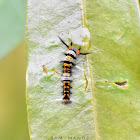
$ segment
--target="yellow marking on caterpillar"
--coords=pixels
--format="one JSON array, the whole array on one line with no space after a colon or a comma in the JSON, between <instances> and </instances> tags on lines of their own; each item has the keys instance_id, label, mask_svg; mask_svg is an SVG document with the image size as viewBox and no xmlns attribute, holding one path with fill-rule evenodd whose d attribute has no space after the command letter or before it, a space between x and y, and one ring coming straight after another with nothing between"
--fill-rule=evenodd
<instances>
[{"instance_id":1,"label":"yellow marking on caterpillar","mask_svg":"<svg viewBox=\"0 0 140 140\"><path fill-rule=\"evenodd\" d=\"M69 59L73 59L71 56L67 55L67 56ZM71 62L71 61L70 60L70 62Z\"/></svg>"},{"instance_id":2,"label":"yellow marking on caterpillar","mask_svg":"<svg viewBox=\"0 0 140 140\"><path fill-rule=\"evenodd\" d=\"M68 102L70 100L68 99L64 99L65 102Z\"/></svg>"},{"instance_id":3,"label":"yellow marking on caterpillar","mask_svg":"<svg viewBox=\"0 0 140 140\"><path fill-rule=\"evenodd\" d=\"M63 92L69 92L69 86L64 86L65 91ZM66 89L67 87L67 91Z\"/></svg>"},{"instance_id":4,"label":"yellow marking on caterpillar","mask_svg":"<svg viewBox=\"0 0 140 140\"><path fill-rule=\"evenodd\" d=\"M68 66L66 67L68 67L72 66L70 64L64 63L64 67Z\"/></svg>"},{"instance_id":5,"label":"yellow marking on caterpillar","mask_svg":"<svg viewBox=\"0 0 140 140\"><path fill-rule=\"evenodd\" d=\"M63 81L64 85L68 85L69 86L70 85L70 81Z\"/></svg>"},{"instance_id":6,"label":"yellow marking on caterpillar","mask_svg":"<svg viewBox=\"0 0 140 140\"><path fill-rule=\"evenodd\" d=\"M66 68L64 67L63 73L70 73L70 68Z\"/></svg>"}]
</instances>

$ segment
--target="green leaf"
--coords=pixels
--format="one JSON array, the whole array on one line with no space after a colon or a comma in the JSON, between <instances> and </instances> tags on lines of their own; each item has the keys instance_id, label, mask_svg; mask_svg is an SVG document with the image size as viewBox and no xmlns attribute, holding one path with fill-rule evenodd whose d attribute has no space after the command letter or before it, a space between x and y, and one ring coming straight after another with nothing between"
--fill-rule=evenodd
<instances>
[{"instance_id":1,"label":"green leaf","mask_svg":"<svg viewBox=\"0 0 140 140\"><path fill-rule=\"evenodd\" d=\"M140 115L139 108L140 102L139 92L140 94L140 89L139 85L140 81L139 73L140 69L140 63L138 58L140 53L140 48L139 50L140 42L139 43L140 35L140 29L139 18L138 3L132 0L122 1L94 1L88 0L86 6L89 29L91 34L91 50L98 49L98 52L95 52L93 56L89 55L90 67L90 71L91 77L94 81L93 89L92 94L94 98L94 110L96 110L96 119L97 123L96 128L97 132L98 132L96 137L100 136L101 139L139 139L140 131ZM95 9L92 12L91 9Z\"/></svg>"},{"instance_id":2,"label":"green leaf","mask_svg":"<svg viewBox=\"0 0 140 140\"><path fill-rule=\"evenodd\" d=\"M1 18L0 27L0 59L4 56L9 52L17 45L18 45L21 40L23 40L25 31L25 22L26 4L26 0L1 0L0 3L0 20Z\"/></svg>"},{"instance_id":3,"label":"green leaf","mask_svg":"<svg viewBox=\"0 0 140 140\"><path fill-rule=\"evenodd\" d=\"M0 139L3 140L29 140L28 126L27 121L27 112L25 96L26 85L25 82L26 69L25 56L25 43L23 40L18 46L0 61L0 86L1 84L0 93L0 114L1 112L0 119Z\"/></svg>"},{"instance_id":4,"label":"green leaf","mask_svg":"<svg viewBox=\"0 0 140 140\"><path fill-rule=\"evenodd\" d=\"M138 56L140 52L139 47L140 45L139 40L140 34L138 3L132 0L122 1L117 1L89 0L81 2L82 1L47 1L29 0L28 3L27 26L27 36L28 57L27 80L27 96L28 114L30 133L30 137L35 140L42 139L63 140L72 139L90 139L88 140L97 139L109 140L128 139L139 139L140 131L140 116L139 109L140 99L138 94L140 90L139 86L139 73L140 67L138 64ZM68 45L72 41L75 48L82 46L81 51L84 52L90 52L92 53L84 57L80 56L79 57L76 64L84 70L81 70L75 67L73 69L73 81L71 90L73 94L71 96L72 104L66 105L61 103L62 98L62 83L60 79L62 71L62 66L59 62L65 58L64 53L68 49L59 41L58 34Z\"/></svg>"},{"instance_id":5,"label":"green leaf","mask_svg":"<svg viewBox=\"0 0 140 140\"><path fill-rule=\"evenodd\" d=\"M25 63L25 57L24 44L25 44L24 40L25 26L26 4L26 0L0 0L0 86L0 121L0 139L3 140L28 140L29 138L28 132L26 107L25 98L25 72L26 68Z\"/></svg>"}]
</instances>

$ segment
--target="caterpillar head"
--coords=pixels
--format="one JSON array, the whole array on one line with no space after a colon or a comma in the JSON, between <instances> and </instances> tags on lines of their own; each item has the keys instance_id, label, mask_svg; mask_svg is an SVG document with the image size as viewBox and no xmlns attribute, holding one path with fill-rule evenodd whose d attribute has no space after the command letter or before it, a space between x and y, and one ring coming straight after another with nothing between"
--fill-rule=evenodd
<instances>
[{"instance_id":1,"label":"caterpillar head","mask_svg":"<svg viewBox=\"0 0 140 140\"><path fill-rule=\"evenodd\" d=\"M69 50L69 52L72 52L69 54L73 54L76 58L77 55L86 55L91 53L80 53L81 48L80 46L78 50L76 50L76 49L72 47L72 41L69 47L59 36L58 36L61 41Z\"/></svg>"}]
</instances>

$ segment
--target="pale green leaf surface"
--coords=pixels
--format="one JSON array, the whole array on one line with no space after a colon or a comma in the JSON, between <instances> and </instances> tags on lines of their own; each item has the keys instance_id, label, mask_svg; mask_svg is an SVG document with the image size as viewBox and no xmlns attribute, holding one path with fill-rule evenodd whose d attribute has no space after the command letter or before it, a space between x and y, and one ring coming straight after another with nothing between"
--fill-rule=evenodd
<instances>
[{"instance_id":1,"label":"pale green leaf surface","mask_svg":"<svg viewBox=\"0 0 140 140\"><path fill-rule=\"evenodd\" d=\"M139 37L139 32L138 9L137 3L131 0L118 2L108 1L83 1L83 5L80 0L74 1L59 1L32 0L28 0L27 29L26 33L27 35L28 59L27 78L27 96L28 114L30 134L31 139L37 140L40 139L44 140L49 139L60 139L60 137L65 140L69 138L78 139L84 137L89 140L96 139L101 139L105 140L114 139L138 139L139 137L140 124L139 101L139 89L138 84L139 80L138 76L139 68L137 65L139 50L138 51ZM94 52L80 60L81 56L80 55L77 61L81 61L77 65L85 70L83 71L73 67L73 71L72 96L71 94L72 104L68 105L61 104L62 96L62 84L60 79L62 68L60 61L64 59L64 52L68 50L60 41L57 36L58 35L68 43L73 42L73 46L77 47L81 44L82 48L82 52L87 51ZM84 72L85 71L88 82L88 86L85 92L86 82ZM118 85L124 82L126 81L126 85L122 86ZM91 43L89 41L91 37Z\"/></svg>"},{"instance_id":2,"label":"pale green leaf surface","mask_svg":"<svg viewBox=\"0 0 140 140\"><path fill-rule=\"evenodd\" d=\"M104 1L100 0L91 1L93 0L88 0L86 4L86 13L88 21L89 28L91 35L91 50L94 50L94 48L98 48L99 51L92 55L88 56L90 67L90 72L94 85L92 83L92 94L94 98L96 114L96 119L97 123L96 127L97 133L98 131L96 138L116 140L119 139L139 139L140 133L140 112L139 108L140 104L140 85L140 77L139 75L140 71L140 67L139 56L140 52L139 48L140 44L140 30L138 4L135 0L111 1ZM125 88L121 87L115 85L114 82L123 82L127 80L127 84ZM93 11L90 9L94 9Z\"/></svg>"},{"instance_id":3,"label":"pale green leaf surface","mask_svg":"<svg viewBox=\"0 0 140 140\"><path fill-rule=\"evenodd\" d=\"M0 0L0 34L0 59L4 56L10 51L22 40L23 40L25 31L25 22L26 4L26 0Z\"/></svg>"}]
</instances>

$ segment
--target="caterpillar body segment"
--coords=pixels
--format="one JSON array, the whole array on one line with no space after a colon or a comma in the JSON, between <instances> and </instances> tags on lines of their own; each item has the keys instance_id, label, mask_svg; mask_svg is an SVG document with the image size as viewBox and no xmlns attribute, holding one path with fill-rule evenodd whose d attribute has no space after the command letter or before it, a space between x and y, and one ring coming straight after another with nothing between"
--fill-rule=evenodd
<instances>
[{"instance_id":1,"label":"caterpillar body segment","mask_svg":"<svg viewBox=\"0 0 140 140\"><path fill-rule=\"evenodd\" d=\"M59 36L58 36L62 43L69 49L67 53L65 53L66 56L63 62L62 60L61 63L63 63L63 68L62 75L61 79L63 83L63 99L62 103L67 104L71 103L72 101L70 99L71 91L70 93L70 88L71 88L70 84L72 81L72 70L73 66L75 66L76 57L79 55L86 55L90 53L80 53L81 47L77 50L76 49L72 47L72 41L69 47Z\"/></svg>"}]
</instances>

